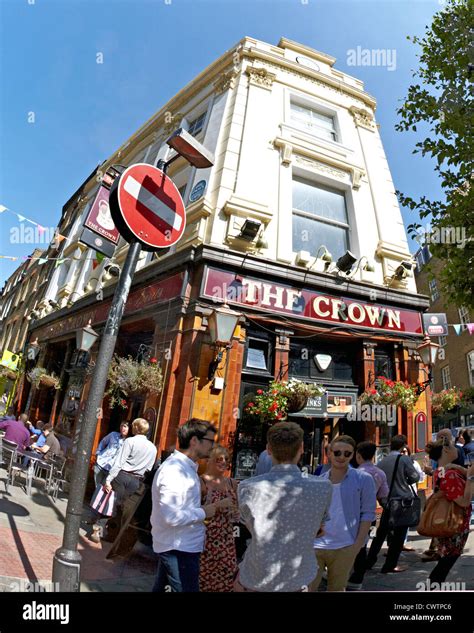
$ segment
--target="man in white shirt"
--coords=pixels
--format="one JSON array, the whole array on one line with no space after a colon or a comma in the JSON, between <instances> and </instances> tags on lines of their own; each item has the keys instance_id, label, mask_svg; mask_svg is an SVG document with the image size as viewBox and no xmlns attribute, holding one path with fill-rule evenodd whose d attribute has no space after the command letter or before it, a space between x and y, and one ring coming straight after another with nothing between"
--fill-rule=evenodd
<instances>
[{"instance_id":1,"label":"man in white shirt","mask_svg":"<svg viewBox=\"0 0 474 633\"><path fill-rule=\"evenodd\" d=\"M193 418L178 428L178 440L179 448L161 465L156 474L152 486L152 509L151 520L154 551L158 554L159 561L158 572L152 592L165 592L169 586L173 592L199 592L199 562L205 539L205 520L214 516L216 512L231 505L230 498L201 507L201 491L197 460L209 457L216 433L216 428L206 421Z\"/></svg>"},{"instance_id":2,"label":"man in white shirt","mask_svg":"<svg viewBox=\"0 0 474 633\"><path fill-rule=\"evenodd\" d=\"M133 437L125 440L106 478L104 486L107 492L113 489L117 497L117 505L122 505L125 498L132 495L139 487L143 479L146 472L152 470L156 460L157 453L157 449L155 445L147 439L146 435L149 429L149 424L144 418L136 418L132 424L132 429Z\"/></svg>"}]
</instances>

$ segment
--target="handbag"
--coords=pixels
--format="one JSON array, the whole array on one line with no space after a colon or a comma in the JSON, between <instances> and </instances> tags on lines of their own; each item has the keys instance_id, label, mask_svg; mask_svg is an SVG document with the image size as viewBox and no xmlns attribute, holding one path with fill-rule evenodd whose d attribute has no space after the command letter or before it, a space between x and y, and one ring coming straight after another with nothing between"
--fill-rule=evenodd
<instances>
[{"instance_id":1,"label":"handbag","mask_svg":"<svg viewBox=\"0 0 474 633\"><path fill-rule=\"evenodd\" d=\"M435 537L451 537L463 531L464 515L463 509L454 502L447 499L442 490L436 490L427 502L419 524L416 531L422 536Z\"/></svg>"},{"instance_id":2,"label":"handbag","mask_svg":"<svg viewBox=\"0 0 474 633\"><path fill-rule=\"evenodd\" d=\"M388 514L388 524L390 528L403 527L413 527L419 524L421 512L421 500L410 487L413 497L391 497L391 495L401 455L399 455L396 460L390 488L386 511Z\"/></svg>"},{"instance_id":3,"label":"handbag","mask_svg":"<svg viewBox=\"0 0 474 633\"><path fill-rule=\"evenodd\" d=\"M112 516L114 508L115 502L115 493L112 489L109 493L104 489L102 484L99 484L96 488L93 494L91 501L91 506L95 511L104 516Z\"/></svg>"}]
</instances>

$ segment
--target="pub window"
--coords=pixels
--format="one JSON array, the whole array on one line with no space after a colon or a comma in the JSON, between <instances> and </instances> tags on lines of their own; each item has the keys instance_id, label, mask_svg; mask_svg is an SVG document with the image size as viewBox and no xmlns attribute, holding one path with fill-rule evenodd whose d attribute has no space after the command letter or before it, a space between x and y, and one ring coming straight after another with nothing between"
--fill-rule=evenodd
<instances>
[{"instance_id":1,"label":"pub window","mask_svg":"<svg viewBox=\"0 0 474 633\"><path fill-rule=\"evenodd\" d=\"M272 370L272 362L270 341L258 338L248 337L243 370L248 373L253 373L270 374Z\"/></svg>"},{"instance_id":2,"label":"pub window","mask_svg":"<svg viewBox=\"0 0 474 633\"><path fill-rule=\"evenodd\" d=\"M375 350L375 377L382 376L388 379L393 380L395 377L394 365L392 360L388 353Z\"/></svg>"},{"instance_id":3,"label":"pub window","mask_svg":"<svg viewBox=\"0 0 474 633\"><path fill-rule=\"evenodd\" d=\"M319 247L324 244L334 256L340 257L349 247L349 226L344 193L300 178L294 177L293 182L293 216L292 227L293 251L297 252L301 250L308 251L315 255Z\"/></svg>"},{"instance_id":4,"label":"pub window","mask_svg":"<svg viewBox=\"0 0 474 633\"><path fill-rule=\"evenodd\" d=\"M443 389L447 389L451 388L451 384L450 369L449 364L441 369L441 374Z\"/></svg>"}]
</instances>

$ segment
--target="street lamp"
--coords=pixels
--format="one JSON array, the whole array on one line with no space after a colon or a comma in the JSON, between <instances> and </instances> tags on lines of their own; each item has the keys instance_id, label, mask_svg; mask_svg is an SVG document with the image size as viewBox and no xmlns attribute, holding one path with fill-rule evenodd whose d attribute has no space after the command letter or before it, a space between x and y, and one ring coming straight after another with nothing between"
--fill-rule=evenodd
<instances>
[{"instance_id":1,"label":"street lamp","mask_svg":"<svg viewBox=\"0 0 474 633\"><path fill-rule=\"evenodd\" d=\"M99 336L99 334L92 329L91 324L91 320L89 320L87 326L76 331L76 346L79 351L89 352Z\"/></svg>"},{"instance_id":2,"label":"street lamp","mask_svg":"<svg viewBox=\"0 0 474 633\"><path fill-rule=\"evenodd\" d=\"M431 341L430 337L426 335L422 344L419 345L416 349L422 361L428 368L428 379L418 386L418 395L424 392L432 380L432 375L431 371L432 365L434 365L436 361L438 352L440 345Z\"/></svg>"},{"instance_id":3,"label":"street lamp","mask_svg":"<svg viewBox=\"0 0 474 633\"><path fill-rule=\"evenodd\" d=\"M223 356L223 349L229 348L237 326L238 322L242 315L232 310L225 304L221 307L213 310L211 314L208 318L208 330L212 345L217 349L217 353L215 357L209 365L208 374L208 379L212 380L218 368Z\"/></svg>"}]
</instances>

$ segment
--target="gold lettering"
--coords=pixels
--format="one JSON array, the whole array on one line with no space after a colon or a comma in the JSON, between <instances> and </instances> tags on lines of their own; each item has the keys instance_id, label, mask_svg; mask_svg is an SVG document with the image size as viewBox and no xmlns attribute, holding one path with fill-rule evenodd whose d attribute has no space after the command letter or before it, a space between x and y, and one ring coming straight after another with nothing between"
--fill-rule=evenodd
<instances>
[{"instance_id":1,"label":"gold lettering","mask_svg":"<svg viewBox=\"0 0 474 633\"><path fill-rule=\"evenodd\" d=\"M359 304L357 303L351 303L348 308L348 313L349 319L355 322L356 323L362 323L365 319L365 311L363 307ZM354 313L355 308L359 310L359 315L357 318Z\"/></svg>"},{"instance_id":2,"label":"gold lettering","mask_svg":"<svg viewBox=\"0 0 474 633\"><path fill-rule=\"evenodd\" d=\"M262 283L247 279L242 280L242 284L246 286L246 301L249 303L256 303L258 300L255 290L261 290L261 284Z\"/></svg>"},{"instance_id":3,"label":"gold lettering","mask_svg":"<svg viewBox=\"0 0 474 633\"><path fill-rule=\"evenodd\" d=\"M401 326L400 316L400 312L396 310L394 310L388 309L388 327L394 327L393 323L395 323L395 325L399 330Z\"/></svg>"},{"instance_id":4,"label":"gold lettering","mask_svg":"<svg viewBox=\"0 0 474 633\"><path fill-rule=\"evenodd\" d=\"M313 302L313 306L314 310L317 315L322 317L326 317L330 315L330 310L328 309L329 310L323 312L320 307L321 302L325 302L328 306L329 308L329 303L330 303L328 298L321 296L320 297L316 297Z\"/></svg>"},{"instance_id":5,"label":"gold lettering","mask_svg":"<svg viewBox=\"0 0 474 633\"><path fill-rule=\"evenodd\" d=\"M263 283L263 292L262 305L271 305L270 299L275 299L275 303L273 307L278 308L283 308L283 302L282 304L284 288L279 286L274 286L271 284L267 284ZM275 288L274 292L271 288Z\"/></svg>"}]
</instances>

